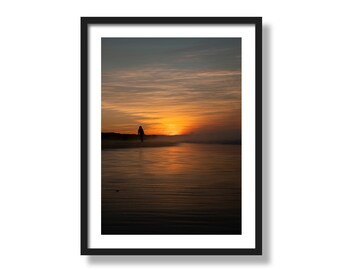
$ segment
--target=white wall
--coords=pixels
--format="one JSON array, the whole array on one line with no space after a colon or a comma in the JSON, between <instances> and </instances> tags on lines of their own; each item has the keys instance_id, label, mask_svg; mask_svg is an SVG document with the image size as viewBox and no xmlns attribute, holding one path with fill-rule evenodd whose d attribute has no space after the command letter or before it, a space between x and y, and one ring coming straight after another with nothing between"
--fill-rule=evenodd
<instances>
[{"instance_id":1,"label":"white wall","mask_svg":"<svg viewBox=\"0 0 340 270\"><path fill-rule=\"evenodd\" d=\"M227 269L297 269L313 267L335 269L340 266L338 258L340 235L339 231L340 177L339 165L340 145L340 82L339 78L340 44L338 9L335 1L189 1L45 1L31 0L27 1L1 1L0 6L0 232L0 269L7 269L136 269ZM264 99L264 257L87 257L79 255L80 203L80 22L79 16L263 16L264 28Z\"/></svg>"}]
</instances>

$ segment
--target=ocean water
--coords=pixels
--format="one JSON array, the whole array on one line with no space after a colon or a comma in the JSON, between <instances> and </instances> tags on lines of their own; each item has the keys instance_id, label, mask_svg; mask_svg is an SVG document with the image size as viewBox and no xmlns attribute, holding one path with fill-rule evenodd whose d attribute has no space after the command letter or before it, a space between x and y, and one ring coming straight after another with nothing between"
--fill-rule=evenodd
<instances>
[{"instance_id":1,"label":"ocean water","mask_svg":"<svg viewBox=\"0 0 340 270\"><path fill-rule=\"evenodd\" d=\"M185 143L173 146L163 147L130 148L102 150L102 234L241 234L241 145L213 144L194 144Z\"/></svg>"}]
</instances>

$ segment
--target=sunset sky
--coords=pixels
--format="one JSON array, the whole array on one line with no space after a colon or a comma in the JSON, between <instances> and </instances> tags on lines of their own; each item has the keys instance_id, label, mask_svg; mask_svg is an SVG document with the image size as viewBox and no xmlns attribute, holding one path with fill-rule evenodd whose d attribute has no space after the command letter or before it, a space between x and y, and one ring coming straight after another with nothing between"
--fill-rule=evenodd
<instances>
[{"instance_id":1,"label":"sunset sky","mask_svg":"<svg viewBox=\"0 0 340 270\"><path fill-rule=\"evenodd\" d=\"M229 139L240 139L241 129L241 39L236 38L102 38L102 132L111 132L136 134L139 126L142 125L146 134L180 135L185 134L200 134L204 136L219 136Z\"/></svg>"}]
</instances>

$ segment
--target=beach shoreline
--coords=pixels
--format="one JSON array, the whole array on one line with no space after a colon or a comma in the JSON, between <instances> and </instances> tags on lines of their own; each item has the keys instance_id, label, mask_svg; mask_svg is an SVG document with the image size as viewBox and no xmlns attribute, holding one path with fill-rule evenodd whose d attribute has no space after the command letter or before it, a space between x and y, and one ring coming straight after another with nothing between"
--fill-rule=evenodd
<instances>
[{"instance_id":1,"label":"beach shoreline","mask_svg":"<svg viewBox=\"0 0 340 270\"><path fill-rule=\"evenodd\" d=\"M142 142L138 141L124 141L106 140L102 140L102 150L112 149L131 148L135 148L154 147L164 147L175 146L179 144L179 142L171 142L151 141L146 141Z\"/></svg>"}]
</instances>

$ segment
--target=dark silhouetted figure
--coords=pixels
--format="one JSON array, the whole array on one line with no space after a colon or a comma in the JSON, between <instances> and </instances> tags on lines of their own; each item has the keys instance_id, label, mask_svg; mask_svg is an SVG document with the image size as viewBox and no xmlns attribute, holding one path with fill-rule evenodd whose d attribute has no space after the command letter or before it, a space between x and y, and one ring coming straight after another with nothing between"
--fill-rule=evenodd
<instances>
[{"instance_id":1,"label":"dark silhouetted figure","mask_svg":"<svg viewBox=\"0 0 340 270\"><path fill-rule=\"evenodd\" d=\"M144 131L141 125L140 127L139 125L138 134L140 137L141 142L143 142L143 141L144 137L143 139L144 135Z\"/></svg>"}]
</instances>

